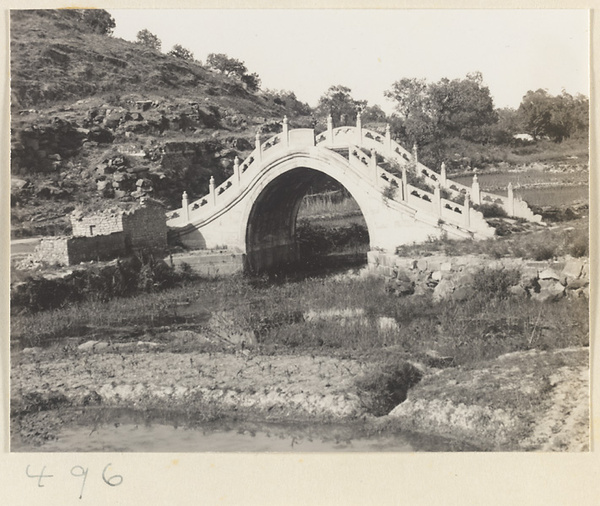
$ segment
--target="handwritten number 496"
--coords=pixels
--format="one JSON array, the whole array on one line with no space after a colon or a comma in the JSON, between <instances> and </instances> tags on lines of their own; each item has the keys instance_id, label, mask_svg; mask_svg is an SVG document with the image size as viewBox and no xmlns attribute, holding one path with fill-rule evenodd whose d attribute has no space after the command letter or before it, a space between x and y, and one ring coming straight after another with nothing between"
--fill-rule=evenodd
<instances>
[{"instance_id":1,"label":"handwritten number 496","mask_svg":"<svg viewBox=\"0 0 600 506\"><path fill-rule=\"evenodd\" d=\"M109 475L107 472L112 465L111 462L104 467L102 474L102 479L108 486L115 487L120 485L123 481L123 477L117 474L113 475ZM82 498L89 468L78 465L71 467L70 473L73 477L82 478L82 480L79 498ZM43 466L40 474L30 474L30 466L28 465L26 469L26 475L30 478L37 478L38 487L44 487L43 479L52 478L55 476L47 473L46 475L46 466Z\"/></svg>"}]
</instances>

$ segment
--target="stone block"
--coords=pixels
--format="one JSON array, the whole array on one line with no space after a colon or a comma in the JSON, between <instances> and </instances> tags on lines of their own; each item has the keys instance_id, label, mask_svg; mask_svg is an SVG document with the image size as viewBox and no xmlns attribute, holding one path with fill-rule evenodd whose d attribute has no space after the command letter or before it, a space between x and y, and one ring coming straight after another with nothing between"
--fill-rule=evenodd
<instances>
[{"instance_id":1,"label":"stone block","mask_svg":"<svg viewBox=\"0 0 600 506\"><path fill-rule=\"evenodd\" d=\"M428 268L428 261L425 259L420 259L416 261L416 266L419 271L426 271Z\"/></svg>"},{"instance_id":2,"label":"stone block","mask_svg":"<svg viewBox=\"0 0 600 506\"><path fill-rule=\"evenodd\" d=\"M444 272L447 272L452 271L452 263L450 262L443 262L440 267L440 270Z\"/></svg>"},{"instance_id":3,"label":"stone block","mask_svg":"<svg viewBox=\"0 0 600 506\"><path fill-rule=\"evenodd\" d=\"M561 278L565 278L568 282L573 279L579 278L582 272L584 264L582 260L578 259L574 259L566 262L565 266L561 273Z\"/></svg>"},{"instance_id":4,"label":"stone block","mask_svg":"<svg viewBox=\"0 0 600 506\"><path fill-rule=\"evenodd\" d=\"M435 288L433 292L433 299L436 301L444 300L450 298L455 288L454 283L446 279L442 279Z\"/></svg>"},{"instance_id":5,"label":"stone block","mask_svg":"<svg viewBox=\"0 0 600 506\"><path fill-rule=\"evenodd\" d=\"M531 297L535 300L543 302L548 302L555 301L561 298L565 295L565 287L559 282L553 279L547 279L541 280L538 281L540 288L539 292L532 292Z\"/></svg>"},{"instance_id":6,"label":"stone block","mask_svg":"<svg viewBox=\"0 0 600 506\"><path fill-rule=\"evenodd\" d=\"M538 276L540 280L554 280L558 281L561 279L559 275L553 270L548 268L541 271Z\"/></svg>"},{"instance_id":7,"label":"stone block","mask_svg":"<svg viewBox=\"0 0 600 506\"><path fill-rule=\"evenodd\" d=\"M589 280L588 280L584 278L578 278L576 279L572 279L572 280L568 282L567 287L566 285L567 290L576 290L581 289L589 285Z\"/></svg>"}]
</instances>

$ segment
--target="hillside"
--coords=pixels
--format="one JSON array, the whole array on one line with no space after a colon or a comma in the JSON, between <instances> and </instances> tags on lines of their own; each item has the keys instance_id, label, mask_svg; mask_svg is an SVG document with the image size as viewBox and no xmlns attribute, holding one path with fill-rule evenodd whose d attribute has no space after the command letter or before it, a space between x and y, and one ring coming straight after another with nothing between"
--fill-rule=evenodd
<instances>
[{"instance_id":1,"label":"hillside","mask_svg":"<svg viewBox=\"0 0 600 506\"><path fill-rule=\"evenodd\" d=\"M193 197L206 193L211 175L219 182L230 175L234 156L244 157L253 149L255 132L259 129L266 135L279 129L280 120L287 114L293 126L307 126L312 118L296 113L309 109L295 99L282 100L278 95L248 91L240 80L209 70L198 63L166 55L141 45L90 31L76 10L38 10L34 11L13 11L11 15L11 110L12 232L16 236L69 231L65 213L84 203L88 208L129 201L145 193L164 202L167 209L180 205L181 193L185 190Z\"/></svg>"}]
</instances>

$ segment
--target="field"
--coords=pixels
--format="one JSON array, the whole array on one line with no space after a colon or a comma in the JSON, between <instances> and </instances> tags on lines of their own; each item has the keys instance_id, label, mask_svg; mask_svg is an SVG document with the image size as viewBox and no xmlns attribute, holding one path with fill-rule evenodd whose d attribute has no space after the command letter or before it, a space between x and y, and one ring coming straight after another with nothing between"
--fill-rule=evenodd
<instances>
[{"instance_id":1,"label":"field","mask_svg":"<svg viewBox=\"0 0 600 506\"><path fill-rule=\"evenodd\" d=\"M220 279L199 278L185 269L169 275L156 267L129 272L124 279L136 280L136 289L125 290L114 280L114 270L101 270L73 286L46 283L45 290L102 285L106 297L75 294L62 305L47 310L14 298L11 322L12 387L12 441L20 451L61 447L62 427L102 427L119 420L152 421L189 427L242 423L238 431L259 432L274 423L295 442L300 425L308 422L316 433L329 434L328 423L343 424L351 439L422 433L416 448L423 450L578 450L586 448L586 379L589 333L587 297L571 296L549 303L510 294L504 281L508 272L497 267L475 272L465 298L437 300L428 292L401 298L388 293L384 279L370 276L364 267L369 236L356 202L341 193L333 192L307 198L299 212L298 241L308 254L305 265L291 271L256 277L236 276ZM567 258L588 256L587 206L577 205L568 213L569 205L546 211L557 219L550 227L497 218L494 223L501 235L483 242L435 240L398 249L398 254L417 259L440 254L448 256L480 255L491 260L516 257L550 266ZM162 290L151 288L168 279ZM496 185L502 176L493 175L491 181ZM449 417L442 423L431 417ZM440 395L448 399L439 406Z\"/></svg>"}]
</instances>

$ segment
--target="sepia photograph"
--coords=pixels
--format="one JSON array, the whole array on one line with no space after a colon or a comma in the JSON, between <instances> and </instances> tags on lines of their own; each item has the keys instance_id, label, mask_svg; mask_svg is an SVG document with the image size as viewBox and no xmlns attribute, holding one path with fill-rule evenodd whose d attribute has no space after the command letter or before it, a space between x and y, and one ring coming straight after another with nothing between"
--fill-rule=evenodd
<instances>
[{"instance_id":1,"label":"sepia photograph","mask_svg":"<svg viewBox=\"0 0 600 506\"><path fill-rule=\"evenodd\" d=\"M590 452L590 415L589 10L251 9L13 9L10 17L10 452L303 452Z\"/></svg>"}]
</instances>

